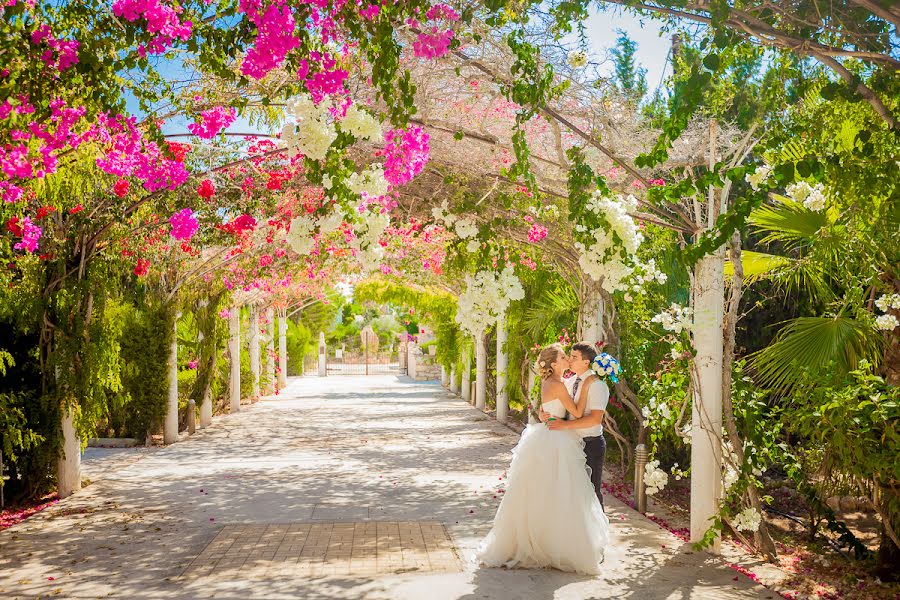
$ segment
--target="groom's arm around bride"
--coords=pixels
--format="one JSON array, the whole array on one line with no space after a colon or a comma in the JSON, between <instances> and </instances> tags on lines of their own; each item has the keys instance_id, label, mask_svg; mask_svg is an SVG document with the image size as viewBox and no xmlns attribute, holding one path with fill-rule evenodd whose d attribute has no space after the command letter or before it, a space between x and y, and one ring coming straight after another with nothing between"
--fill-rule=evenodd
<instances>
[{"instance_id":1,"label":"groom's arm around bride","mask_svg":"<svg viewBox=\"0 0 900 600\"><path fill-rule=\"evenodd\" d=\"M569 429L576 430L582 437L585 443L585 453L587 465L591 470L591 480L602 506L603 500L601 488L602 472L605 459L606 443L602 425L608 402L610 393L606 383L595 376L589 376L585 382L586 388L583 393L588 393L588 400L585 414L580 418L569 420L554 420L547 423L547 427L552 430Z\"/></svg>"}]
</instances>

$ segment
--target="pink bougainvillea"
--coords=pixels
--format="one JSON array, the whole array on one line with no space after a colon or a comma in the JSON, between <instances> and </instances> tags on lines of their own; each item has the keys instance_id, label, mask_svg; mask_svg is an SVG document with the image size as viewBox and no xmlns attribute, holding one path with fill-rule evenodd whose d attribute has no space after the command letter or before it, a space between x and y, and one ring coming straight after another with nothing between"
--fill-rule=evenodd
<instances>
[{"instance_id":1,"label":"pink bougainvillea","mask_svg":"<svg viewBox=\"0 0 900 600\"><path fill-rule=\"evenodd\" d=\"M177 40L185 41L189 39L192 31L192 23L188 21L181 22L178 15L184 10L179 6L175 5L171 6L161 0L116 0L112 6L113 15L133 23L143 18L146 22L147 32L153 36L149 42L146 48L140 47L138 51L143 55L148 51L152 54L162 54Z\"/></svg>"},{"instance_id":2,"label":"pink bougainvillea","mask_svg":"<svg viewBox=\"0 0 900 600\"><path fill-rule=\"evenodd\" d=\"M261 0L239 0L239 10L247 15L249 20L256 25L258 33L254 46L248 51L241 65L241 73L255 79L262 79L272 70L281 66L288 52L299 46L300 41L294 34L296 22L292 11L283 0L276 0L263 9Z\"/></svg>"},{"instance_id":3,"label":"pink bougainvillea","mask_svg":"<svg viewBox=\"0 0 900 600\"><path fill-rule=\"evenodd\" d=\"M113 185L113 191L115 195L121 198L128 194L130 186L129 182L124 179L120 179Z\"/></svg>"},{"instance_id":4,"label":"pink bougainvillea","mask_svg":"<svg viewBox=\"0 0 900 600\"><path fill-rule=\"evenodd\" d=\"M21 237L21 241L14 245L15 249L25 250L30 253L35 252L40 238L42 234L42 229L32 223L30 217L25 217L18 226ZM9 229L9 224L6 225Z\"/></svg>"},{"instance_id":5,"label":"pink bougainvillea","mask_svg":"<svg viewBox=\"0 0 900 600\"><path fill-rule=\"evenodd\" d=\"M208 179L204 179L200 184L197 189L197 194L204 199L209 200L216 193L216 189L213 183Z\"/></svg>"},{"instance_id":6,"label":"pink bougainvillea","mask_svg":"<svg viewBox=\"0 0 900 600\"><path fill-rule=\"evenodd\" d=\"M177 240L190 240L200 227L191 209L185 208L175 213L169 220L172 228L170 235Z\"/></svg>"},{"instance_id":7,"label":"pink bougainvillea","mask_svg":"<svg viewBox=\"0 0 900 600\"><path fill-rule=\"evenodd\" d=\"M228 107L218 106L209 110L201 112L199 120L187 126L190 132L203 139L212 139L231 124L236 119L236 112L234 108Z\"/></svg>"},{"instance_id":8,"label":"pink bougainvillea","mask_svg":"<svg viewBox=\"0 0 900 600\"><path fill-rule=\"evenodd\" d=\"M379 153L385 157L384 174L388 182L395 187L404 185L413 179L423 169L429 158L429 136L422 127L411 125L404 129L391 129L385 135L385 148Z\"/></svg>"},{"instance_id":9,"label":"pink bougainvillea","mask_svg":"<svg viewBox=\"0 0 900 600\"><path fill-rule=\"evenodd\" d=\"M40 56L41 60L50 67L62 72L78 62L77 50L81 44L75 40L64 40L55 38L52 34L50 27L44 24L39 26L31 35L32 44L39 47L46 45L47 47Z\"/></svg>"},{"instance_id":10,"label":"pink bougainvillea","mask_svg":"<svg viewBox=\"0 0 900 600\"><path fill-rule=\"evenodd\" d=\"M136 276L141 277L147 274L149 269L150 263L149 259L139 258L133 271Z\"/></svg>"},{"instance_id":11,"label":"pink bougainvillea","mask_svg":"<svg viewBox=\"0 0 900 600\"><path fill-rule=\"evenodd\" d=\"M528 233L528 238L529 242L534 243L538 242L542 240L547 237L548 233L547 228L541 225L537 224L533 224L530 229Z\"/></svg>"}]
</instances>

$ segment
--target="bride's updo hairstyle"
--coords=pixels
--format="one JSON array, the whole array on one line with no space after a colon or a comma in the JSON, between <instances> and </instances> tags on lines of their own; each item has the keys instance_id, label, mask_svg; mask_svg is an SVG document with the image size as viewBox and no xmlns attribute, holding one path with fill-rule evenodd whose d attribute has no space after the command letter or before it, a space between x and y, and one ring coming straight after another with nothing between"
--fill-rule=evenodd
<instances>
[{"instance_id":1,"label":"bride's updo hairstyle","mask_svg":"<svg viewBox=\"0 0 900 600\"><path fill-rule=\"evenodd\" d=\"M552 364L558 360L560 354L564 354L564 349L560 343L553 343L542 349L537 359L535 368L541 379L548 379L553 373Z\"/></svg>"}]
</instances>

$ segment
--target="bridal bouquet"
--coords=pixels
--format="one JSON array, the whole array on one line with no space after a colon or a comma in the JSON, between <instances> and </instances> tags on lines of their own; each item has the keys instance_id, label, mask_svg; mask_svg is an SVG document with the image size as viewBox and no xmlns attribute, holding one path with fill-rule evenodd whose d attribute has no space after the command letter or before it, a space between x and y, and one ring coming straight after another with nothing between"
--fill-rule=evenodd
<instances>
[{"instance_id":1,"label":"bridal bouquet","mask_svg":"<svg viewBox=\"0 0 900 600\"><path fill-rule=\"evenodd\" d=\"M591 370L601 378L607 377L614 383L618 383L618 375L621 371L621 367L619 361L607 353L601 353L596 356L591 365Z\"/></svg>"}]
</instances>

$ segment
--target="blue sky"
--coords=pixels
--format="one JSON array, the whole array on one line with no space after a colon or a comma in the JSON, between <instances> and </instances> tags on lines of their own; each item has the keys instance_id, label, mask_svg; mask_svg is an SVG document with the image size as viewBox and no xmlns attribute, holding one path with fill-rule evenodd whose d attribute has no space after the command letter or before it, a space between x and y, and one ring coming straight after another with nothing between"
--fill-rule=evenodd
<instances>
[{"instance_id":1,"label":"blue sky","mask_svg":"<svg viewBox=\"0 0 900 600\"><path fill-rule=\"evenodd\" d=\"M594 12L586 21L586 31L591 54L596 59L607 56L608 50L616 45L617 30L624 30L637 45L637 62L647 70L648 91L651 95L656 89L662 78L671 74L671 66L667 61L670 44L669 34L661 34L662 22L646 18L639 18L620 9L614 9L601 12ZM164 133L186 133L188 120L181 117L169 120L163 127ZM227 130L244 132L255 131L245 119L239 117ZM182 75L179 68L161 63L159 67L163 76L177 78ZM142 115L136 104L133 100L128 103L128 108L135 114ZM610 63L608 70L610 74L612 68Z\"/></svg>"},{"instance_id":2,"label":"blue sky","mask_svg":"<svg viewBox=\"0 0 900 600\"><path fill-rule=\"evenodd\" d=\"M662 78L671 74L671 65L666 61L671 45L670 33L661 34L662 22L646 18L639 18L620 9L592 13L586 23L587 34L592 54L599 57L605 56L610 48L615 47L618 29L624 30L637 45L636 57L639 64L647 70L647 82L650 95L656 90Z\"/></svg>"}]
</instances>

